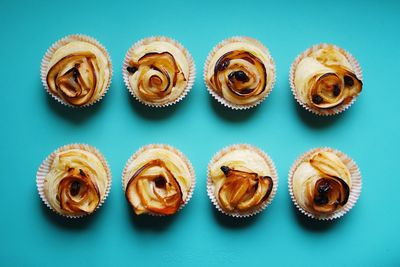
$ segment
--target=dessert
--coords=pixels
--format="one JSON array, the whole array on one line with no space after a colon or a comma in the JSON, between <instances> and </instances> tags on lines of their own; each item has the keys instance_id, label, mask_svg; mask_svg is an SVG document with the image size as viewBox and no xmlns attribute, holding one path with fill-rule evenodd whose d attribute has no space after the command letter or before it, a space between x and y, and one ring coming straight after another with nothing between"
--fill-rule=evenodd
<instances>
[{"instance_id":1,"label":"dessert","mask_svg":"<svg viewBox=\"0 0 400 267\"><path fill-rule=\"evenodd\" d=\"M126 86L134 97L141 102L150 106L160 107L176 103L182 99L186 95L193 85L194 81L195 71L194 64L191 56L185 48L179 43L167 37L151 37L142 40L133 45L127 52L123 68L123 74Z\"/></svg>"},{"instance_id":2,"label":"dessert","mask_svg":"<svg viewBox=\"0 0 400 267\"><path fill-rule=\"evenodd\" d=\"M309 151L297 161L292 169L289 180L289 187L296 205L307 214L319 219L335 218L344 214L355 202L359 194L361 186L361 178L357 167L353 161L340 152L326 148L322 148ZM351 195L353 199L349 202Z\"/></svg>"},{"instance_id":3,"label":"dessert","mask_svg":"<svg viewBox=\"0 0 400 267\"><path fill-rule=\"evenodd\" d=\"M272 160L263 152L257 148L249 145L233 145L222 150L212 159L209 165L208 178L208 194L214 204L221 211L226 214L237 217L242 216L249 216L257 213L264 209L272 200L277 188L277 175Z\"/></svg>"},{"instance_id":4,"label":"dessert","mask_svg":"<svg viewBox=\"0 0 400 267\"><path fill-rule=\"evenodd\" d=\"M204 77L206 85L211 95L221 103L229 107L236 109L243 109L252 107L260 103L271 91L275 81L275 66L272 58L269 53L268 49L255 39L244 37L234 37L225 40L218 44L210 53L205 64Z\"/></svg>"},{"instance_id":5,"label":"dessert","mask_svg":"<svg viewBox=\"0 0 400 267\"><path fill-rule=\"evenodd\" d=\"M111 79L112 72L111 61L105 48L93 38L82 35L70 35L57 42L48 50L43 59L42 64L42 80L45 87L50 94L62 103L73 106L86 106L94 103L100 99L108 89Z\"/></svg>"},{"instance_id":6,"label":"dessert","mask_svg":"<svg viewBox=\"0 0 400 267\"><path fill-rule=\"evenodd\" d=\"M52 153L42 164L38 172L37 181L39 192L45 203L53 210L62 215L70 217L78 217L93 213L104 201L108 194L111 183L111 176L106 162L103 156L94 148L87 145L77 144L64 146Z\"/></svg>"},{"instance_id":7,"label":"dessert","mask_svg":"<svg viewBox=\"0 0 400 267\"><path fill-rule=\"evenodd\" d=\"M362 82L361 71L358 64L352 56L342 49L332 45L322 44L314 47L303 53L295 62L292 67L291 83L293 92L297 100L304 106L315 113L325 115L330 115L338 113L349 107L362 90L363 83Z\"/></svg>"},{"instance_id":8,"label":"dessert","mask_svg":"<svg viewBox=\"0 0 400 267\"><path fill-rule=\"evenodd\" d=\"M179 150L167 145L148 145L136 152L128 161L125 167L123 175L123 185L126 198L136 214L167 215L175 214L180 209L188 202L191 197L195 184L195 177L193 168L187 158Z\"/></svg>"}]
</instances>

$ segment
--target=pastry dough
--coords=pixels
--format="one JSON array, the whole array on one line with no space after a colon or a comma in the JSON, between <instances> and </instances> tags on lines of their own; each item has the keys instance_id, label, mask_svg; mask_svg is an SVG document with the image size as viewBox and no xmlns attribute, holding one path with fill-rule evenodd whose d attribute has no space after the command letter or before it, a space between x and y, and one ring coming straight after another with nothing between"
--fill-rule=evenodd
<instances>
[{"instance_id":1,"label":"pastry dough","mask_svg":"<svg viewBox=\"0 0 400 267\"><path fill-rule=\"evenodd\" d=\"M136 214L148 213L169 215L176 213L188 198L190 190L194 185L192 170L187 160L177 151L171 147L167 146L156 146L146 147L135 155L133 160L128 163L124 176L124 180L125 194L127 199L132 206Z\"/></svg>"},{"instance_id":2,"label":"pastry dough","mask_svg":"<svg viewBox=\"0 0 400 267\"><path fill-rule=\"evenodd\" d=\"M292 179L293 193L297 203L305 210L318 215L325 214L330 214L342 208L347 203L349 196L352 182L350 172L337 155L332 152L324 151L314 152L310 157L303 160L298 166L294 172Z\"/></svg>"},{"instance_id":3,"label":"pastry dough","mask_svg":"<svg viewBox=\"0 0 400 267\"><path fill-rule=\"evenodd\" d=\"M150 41L145 39L144 43L131 50L129 56L129 65L127 68L129 85L137 97L147 102L159 104L165 104L173 101L180 97L187 87L190 73L190 63L183 49L179 47L172 42L159 40Z\"/></svg>"},{"instance_id":4,"label":"pastry dough","mask_svg":"<svg viewBox=\"0 0 400 267\"><path fill-rule=\"evenodd\" d=\"M362 91L362 82L355 73L354 69L343 52L334 46L330 45L311 52L300 60L295 69L294 85L297 92L298 96L302 102L314 108L325 109L333 108L339 105L344 105L349 103Z\"/></svg>"},{"instance_id":5,"label":"pastry dough","mask_svg":"<svg viewBox=\"0 0 400 267\"><path fill-rule=\"evenodd\" d=\"M49 204L54 210L64 215L70 215L77 216L92 213L98 206L105 195L108 184L108 176L105 167L99 158L93 153L80 149L70 149L56 153L49 172L46 176L44 182L44 193Z\"/></svg>"},{"instance_id":6,"label":"pastry dough","mask_svg":"<svg viewBox=\"0 0 400 267\"><path fill-rule=\"evenodd\" d=\"M269 54L268 50L257 41L250 38L233 38L227 40L211 54L208 65L206 67L206 73L205 77L207 85L212 90L218 95L231 103L239 105L251 105L262 99L269 93L272 88L274 77L274 64Z\"/></svg>"},{"instance_id":7,"label":"pastry dough","mask_svg":"<svg viewBox=\"0 0 400 267\"><path fill-rule=\"evenodd\" d=\"M270 167L266 161L254 148L247 147L240 148L229 150L210 165L209 174L213 184L214 194L221 208L227 212L245 212L253 209L259 206L263 203L268 200L274 185L271 175L271 171Z\"/></svg>"},{"instance_id":8,"label":"pastry dough","mask_svg":"<svg viewBox=\"0 0 400 267\"><path fill-rule=\"evenodd\" d=\"M46 81L50 92L66 101L68 103L75 106L82 106L93 102L102 96L108 86L111 73L111 64L106 54L97 46L88 42L77 40L73 40L58 48L51 57L48 66Z\"/></svg>"}]
</instances>

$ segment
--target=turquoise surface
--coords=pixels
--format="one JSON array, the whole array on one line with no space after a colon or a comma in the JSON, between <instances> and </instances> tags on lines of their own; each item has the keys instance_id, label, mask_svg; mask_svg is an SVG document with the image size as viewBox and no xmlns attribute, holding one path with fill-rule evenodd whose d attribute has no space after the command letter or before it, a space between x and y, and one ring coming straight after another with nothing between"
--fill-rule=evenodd
<instances>
[{"instance_id":1,"label":"turquoise surface","mask_svg":"<svg viewBox=\"0 0 400 267\"><path fill-rule=\"evenodd\" d=\"M83 265L104 266L205 266L400 266L399 171L399 123L400 1L335 1L331 2L309 1L231 1L227 2L199 1L195 2L149 1L101 2L5 1L0 2L1 41L0 46L1 92L0 171L1 175L0 266L79 266ZM106 157L112 169L113 183L109 197L103 207L92 216L81 220L66 220L52 213L40 201L35 184L35 174L39 165L46 156L58 147L73 142L82 142L96 146ZM120 180L122 169L129 156L140 147L150 143L168 143L182 150L193 163L198 178L193 198L181 212L169 218L134 217L125 200ZM305 151L318 146L331 146L348 154L357 162L363 175L363 190L357 205L342 219L332 222L310 221L294 209L287 190L287 173L294 160ZM250 143L264 149L275 161L280 179L276 198L266 211L249 219L234 219L222 215L212 207L206 193L206 170L208 162L217 150L234 143ZM210 97L203 84L202 71L207 54L217 42L234 35L247 35L258 39L269 47L277 67L277 82L271 94L263 104L249 111L237 112L225 109ZM311 45L322 42L334 43L350 51L360 62L364 75L364 90L354 105L342 115L328 118L319 118L303 110L294 102L288 83L289 66L296 56ZM66 108L49 97L42 87L39 76L40 61L47 48L58 39L71 33L83 33L97 38L110 52L114 68L111 88L104 99L93 107L82 109ZM126 51L133 42L150 35L166 35L179 40L192 54L196 62L197 76L194 88L184 100L171 108L153 109L142 106L130 97L123 83L121 72L122 61Z\"/></svg>"}]
</instances>

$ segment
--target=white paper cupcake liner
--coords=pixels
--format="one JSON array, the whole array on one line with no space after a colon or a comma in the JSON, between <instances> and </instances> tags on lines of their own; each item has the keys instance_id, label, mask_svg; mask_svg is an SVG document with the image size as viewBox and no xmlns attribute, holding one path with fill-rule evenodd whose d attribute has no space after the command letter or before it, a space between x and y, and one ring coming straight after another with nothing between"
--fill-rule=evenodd
<instances>
[{"instance_id":1,"label":"white paper cupcake liner","mask_svg":"<svg viewBox=\"0 0 400 267\"><path fill-rule=\"evenodd\" d=\"M320 148L316 148L308 151L299 157L294 163L291 168L289 172L288 181L289 192L292 200L297 209L302 213L307 216L314 219L321 220L333 220L341 217L345 215L348 211L352 209L356 203L361 193L362 185L362 180L360 171L355 161L348 156L342 152L331 148L325 147ZM318 151L324 151L331 152L338 156L344 164L348 169L351 175L351 188L349 198L346 204L340 209L328 215L324 214L320 215L307 211L298 204L293 192L293 176L295 171L300 164L306 159Z\"/></svg>"},{"instance_id":2,"label":"white paper cupcake liner","mask_svg":"<svg viewBox=\"0 0 400 267\"><path fill-rule=\"evenodd\" d=\"M188 158L179 150L169 145L165 144L150 144L142 147L133 154L127 161L124 168L122 175L122 188L125 195L126 187L131 177L127 177L129 171L128 167L140 154L149 149L162 148L171 151L179 156L186 164L189 170L191 177L191 187L188 192L183 204L178 208L177 212L187 205L191 198L192 198L196 183L196 178L194 169L192 164ZM148 212L142 215L160 216L158 217L169 216L173 215L175 214L168 215L150 212Z\"/></svg>"},{"instance_id":3,"label":"white paper cupcake liner","mask_svg":"<svg viewBox=\"0 0 400 267\"><path fill-rule=\"evenodd\" d=\"M296 68L299 62L305 57L309 55L313 52L318 50L322 48L333 47L341 52L347 59L350 63L358 79L362 81L363 77L361 68L358 62L352 54L345 50L335 45L323 43L321 44L317 44L306 50L296 57L290 68L289 81L292 93L296 100L303 108L312 113L316 115L326 116L335 115L340 113L348 109L356 100L358 96L352 98L351 102L328 109L322 109L311 106L301 100L295 88L294 80L294 76Z\"/></svg>"},{"instance_id":4,"label":"white paper cupcake liner","mask_svg":"<svg viewBox=\"0 0 400 267\"><path fill-rule=\"evenodd\" d=\"M182 44L175 40L164 36L153 36L146 38L142 39L132 45L127 52L124 59L122 69L123 79L126 87L130 93L136 100L145 105L151 107L165 107L173 105L179 102L186 97L192 88L194 84L196 74L196 70L193 58L186 48ZM130 56L133 51L139 47L151 43L157 41L169 42L181 50L185 56L188 62L189 66L189 75L188 82L185 89L181 93L178 98L166 103L158 103L150 102L140 98L134 91L129 82L129 74L126 68L129 66Z\"/></svg>"},{"instance_id":5,"label":"white paper cupcake liner","mask_svg":"<svg viewBox=\"0 0 400 267\"><path fill-rule=\"evenodd\" d=\"M100 101L105 95L109 89L113 73L112 64L110 56L108 52L104 46L98 41L96 39L86 35L80 34L73 34L64 37L52 44L48 49L43 57L41 64L41 68L40 73L41 79L43 86L50 95L56 100L60 103L66 106L76 108L88 107ZM108 60L109 64L110 72L109 78L107 82L107 85L102 94L98 98L94 99L90 102L81 106L76 106L69 103L59 96L51 92L47 84L46 77L47 79L48 67L49 63L54 53L61 47L67 44L72 41L81 41L89 43L96 46L102 51Z\"/></svg>"},{"instance_id":6,"label":"white paper cupcake liner","mask_svg":"<svg viewBox=\"0 0 400 267\"><path fill-rule=\"evenodd\" d=\"M106 160L102 154L96 148L86 144L69 144L61 147L56 150L49 155L40 165L36 175L36 182L39 195L45 205L51 209L54 212L62 216L69 218L80 218L94 213L98 209L102 206L106 199L109 194L112 182L112 178L110 168ZM73 215L63 214L57 211L51 206L46 197L44 191L44 184L46 176L50 172L51 166L57 154L63 151L69 150L70 149L79 149L90 152L96 155L103 165L106 171L108 179L107 187L104 195L101 199L99 204L93 212L89 214Z\"/></svg>"},{"instance_id":7,"label":"white paper cupcake liner","mask_svg":"<svg viewBox=\"0 0 400 267\"><path fill-rule=\"evenodd\" d=\"M230 108L234 110L246 110L255 107L264 101L269 95L272 91L275 84L276 78L276 72L275 63L267 47L266 47L259 41L255 39L249 37L241 36L236 36L229 38L222 41L215 46L208 55L204 65L203 76L204 82L207 89L211 96L224 106ZM250 43L257 46L263 50L268 57L272 67L272 73L273 73L272 77L267 77L268 81L266 82L271 83L269 91L261 98L257 101L253 103L249 104L243 104L241 105L233 103L227 100L218 94L211 88L209 86L207 82L207 70L211 60L215 53L221 48L227 44L231 43L234 42L243 42Z\"/></svg>"},{"instance_id":8,"label":"white paper cupcake liner","mask_svg":"<svg viewBox=\"0 0 400 267\"><path fill-rule=\"evenodd\" d=\"M278 186L278 176L276 168L274 163L272 159L264 152L260 149L254 146L246 144L236 144L224 148L216 153L212 158L208 166L207 177L207 193L211 201L217 210L226 215L237 218L242 217L250 217L256 215L264 210L270 205L274 198L276 194ZM220 159L224 155L231 151L237 150L240 149L248 149L253 151L262 157L265 161L269 167L271 172L271 177L273 181L273 187L270 195L267 200L261 203L255 207L251 209L244 212L235 211L233 212L229 212L222 209L215 195L213 182L211 176L210 172L212 165Z\"/></svg>"}]
</instances>

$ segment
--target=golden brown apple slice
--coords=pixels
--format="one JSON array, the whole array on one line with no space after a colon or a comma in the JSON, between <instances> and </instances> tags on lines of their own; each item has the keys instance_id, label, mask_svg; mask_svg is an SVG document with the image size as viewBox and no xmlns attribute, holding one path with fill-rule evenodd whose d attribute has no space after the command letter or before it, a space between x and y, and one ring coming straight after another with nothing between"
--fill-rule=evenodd
<instances>
[{"instance_id":1,"label":"golden brown apple slice","mask_svg":"<svg viewBox=\"0 0 400 267\"><path fill-rule=\"evenodd\" d=\"M140 214L146 211L138 207L138 204L136 200L136 195L139 197L141 205L150 212L167 215L174 214L179 208L183 202L181 189L178 182L162 160L157 159L149 162L139 169L128 182L125 195L128 201L132 206L137 214ZM162 169L159 174L146 175L146 170L154 167L158 167Z\"/></svg>"},{"instance_id":2,"label":"golden brown apple slice","mask_svg":"<svg viewBox=\"0 0 400 267\"><path fill-rule=\"evenodd\" d=\"M319 179L315 184L312 197L313 209L320 213L328 213L332 212L336 210L338 206L344 206L347 202L349 197L350 191L349 187L346 182L341 179L337 177L325 177Z\"/></svg>"},{"instance_id":3,"label":"golden brown apple slice","mask_svg":"<svg viewBox=\"0 0 400 267\"><path fill-rule=\"evenodd\" d=\"M93 212L100 203L100 193L96 183L93 182L91 178L81 169L70 168L68 171L68 176L64 177L59 184L58 187L57 199L59 199L61 209L71 213L77 214L85 214Z\"/></svg>"},{"instance_id":4,"label":"golden brown apple slice","mask_svg":"<svg viewBox=\"0 0 400 267\"><path fill-rule=\"evenodd\" d=\"M272 190L273 182L270 176L260 176L256 173L241 171L232 169L226 166L222 166L221 169L226 177L226 178L219 190L218 195L219 202L224 209L231 211L235 210L244 211L252 208L258 205L267 199Z\"/></svg>"}]
</instances>

